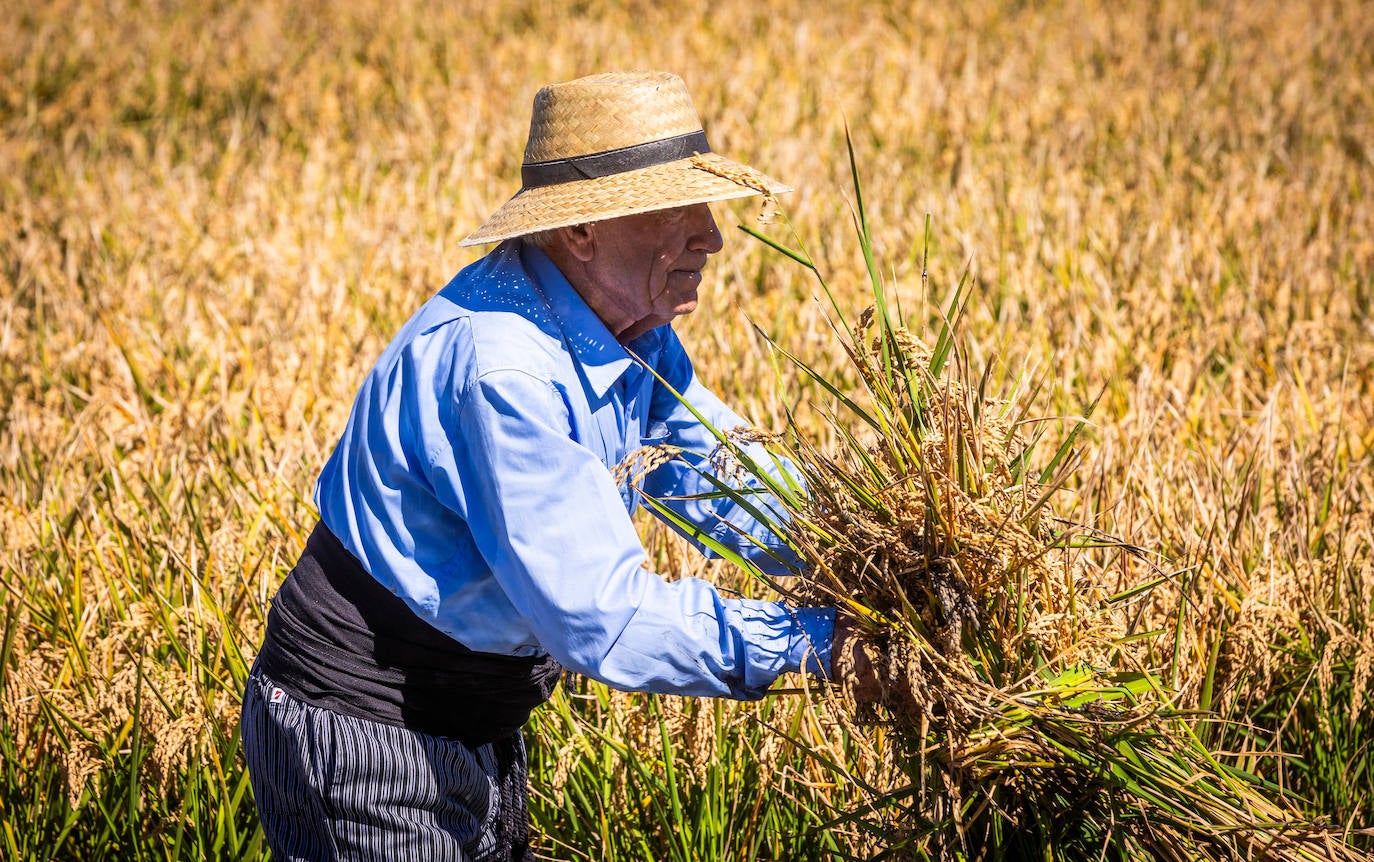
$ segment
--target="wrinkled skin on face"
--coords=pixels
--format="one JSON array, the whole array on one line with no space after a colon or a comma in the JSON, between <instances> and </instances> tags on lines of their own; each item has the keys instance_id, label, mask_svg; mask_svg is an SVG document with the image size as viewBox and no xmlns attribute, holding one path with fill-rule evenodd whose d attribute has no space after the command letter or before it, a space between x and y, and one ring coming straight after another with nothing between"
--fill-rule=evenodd
<instances>
[{"instance_id":1,"label":"wrinkled skin on face","mask_svg":"<svg viewBox=\"0 0 1374 862\"><path fill-rule=\"evenodd\" d=\"M547 252L614 336L623 343L696 309L703 270L710 255L722 250L723 240L708 205L703 203L561 228Z\"/></svg>"}]
</instances>

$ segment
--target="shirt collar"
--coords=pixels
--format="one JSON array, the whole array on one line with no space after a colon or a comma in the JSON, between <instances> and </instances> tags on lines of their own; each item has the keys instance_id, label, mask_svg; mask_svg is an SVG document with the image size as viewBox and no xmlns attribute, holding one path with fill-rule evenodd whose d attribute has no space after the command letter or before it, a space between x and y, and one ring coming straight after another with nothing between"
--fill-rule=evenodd
<instances>
[{"instance_id":1,"label":"shirt collar","mask_svg":"<svg viewBox=\"0 0 1374 862\"><path fill-rule=\"evenodd\" d=\"M562 332L564 342L576 357L590 387L600 399L635 364L629 352L615 338L544 252L531 243L522 243L521 260L537 289L541 292ZM662 334L655 329L631 342L629 346L634 353L647 361L650 355L661 346Z\"/></svg>"}]
</instances>

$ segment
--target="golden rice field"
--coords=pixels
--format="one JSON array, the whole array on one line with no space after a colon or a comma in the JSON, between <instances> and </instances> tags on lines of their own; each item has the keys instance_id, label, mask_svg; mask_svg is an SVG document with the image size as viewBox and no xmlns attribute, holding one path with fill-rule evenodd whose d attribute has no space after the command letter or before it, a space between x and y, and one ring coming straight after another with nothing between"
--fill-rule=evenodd
<instances>
[{"instance_id":1,"label":"golden rice field","mask_svg":"<svg viewBox=\"0 0 1374 862\"><path fill-rule=\"evenodd\" d=\"M1163 579L1131 604L1130 640L1217 760L1260 776L1274 794L1354 848L1374 848L1374 452L1374 5L1362 2L1088 2L889 4L720 1L715 4L226 0L210 3L53 1L5 4L0 25L0 856L9 859L265 858L237 745L238 697L273 593L314 526L311 489L368 366L414 308L481 252L456 244L516 189L531 97L540 84L607 69L666 68L687 80L714 148L796 186L772 217L751 200L714 205L726 237L698 312L678 325L704 379L765 430L793 426L823 450L841 435L813 402L820 386L772 354L755 326L842 391L859 384L808 272L731 224L803 245L854 318L873 298L855 229L849 134L878 268L909 318L934 326L964 272L970 289L959 357L971 376L1021 393L1054 447L1095 402L1056 512L1144 549L1144 560L1106 549L1093 570L1107 593ZM553 859L1025 858L1007 846L895 842L880 794L892 787L882 735L852 721L842 701L793 690L752 704L641 697L575 680L531 722L533 814L541 855ZM643 536L664 573L705 575L744 592L761 588L723 563L703 563L647 518Z\"/></svg>"}]
</instances>

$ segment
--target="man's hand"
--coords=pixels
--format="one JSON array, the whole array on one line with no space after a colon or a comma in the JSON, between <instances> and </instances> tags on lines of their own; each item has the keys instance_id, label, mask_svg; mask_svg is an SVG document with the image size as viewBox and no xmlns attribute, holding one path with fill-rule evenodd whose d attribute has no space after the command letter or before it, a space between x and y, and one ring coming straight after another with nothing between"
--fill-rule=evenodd
<instances>
[{"instance_id":1,"label":"man's hand","mask_svg":"<svg viewBox=\"0 0 1374 862\"><path fill-rule=\"evenodd\" d=\"M878 659L875 648L864 636L861 628L852 617L842 611L837 611L832 648L832 670L835 677L852 695L856 702L863 704L881 703L884 691L876 663Z\"/></svg>"}]
</instances>

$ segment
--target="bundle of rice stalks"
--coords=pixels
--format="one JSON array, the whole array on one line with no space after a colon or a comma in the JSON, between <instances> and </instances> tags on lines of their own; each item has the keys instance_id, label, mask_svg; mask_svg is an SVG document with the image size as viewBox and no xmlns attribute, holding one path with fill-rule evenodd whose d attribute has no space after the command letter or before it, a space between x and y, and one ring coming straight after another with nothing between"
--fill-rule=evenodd
<instances>
[{"instance_id":1,"label":"bundle of rice stalks","mask_svg":"<svg viewBox=\"0 0 1374 862\"><path fill-rule=\"evenodd\" d=\"M855 169L856 226L873 287L874 302L851 325L819 271L816 276L836 315L835 334L860 385L847 392L769 339L769 343L829 395L823 410L841 446L825 451L801 436L796 421L764 451L755 436L718 432L719 441L748 477L746 491L721 481L718 490L761 518L780 505L789 516L780 527L811 570L803 591L772 585L804 601L834 603L863 629L883 692L877 703L847 701L855 726L881 736L893 776L849 776L881 791L868 806L835 821L867 828L882 856L935 859L1307 860L1363 858L1334 829L1305 817L1274 785L1232 766L1202 743L1195 717L1173 708L1159 668L1146 667L1133 642L1123 608L1152 581L1113 596L1094 583L1081 557L1095 548L1139 554L1137 549L1056 518L1050 504L1071 476L1080 421L1046 459L1039 451L1046 423L1032 420L1014 396L989 393L990 375L974 376L958 344L959 320L970 291L966 272L930 344L910 333L887 293L873 256ZM745 229L815 272L807 254ZM838 693L850 691L843 661L837 663ZM777 468L788 459L802 484Z\"/></svg>"},{"instance_id":2,"label":"bundle of rice stalks","mask_svg":"<svg viewBox=\"0 0 1374 862\"><path fill-rule=\"evenodd\" d=\"M882 691L879 704L853 703L859 718L889 730L904 782L867 811L887 851L923 858L1150 859L1354 859L1362 856L1282 802L1278 788L1221 761L1203 746L1188 717L1170 708L1168 691L1131 649L1124 600L1093 584L1079 556L1089 548L1117 544L1055 518L1050 503L1067 476L1075 428L1041 471L1030 474L1036 440L1023 438L1024 418L971 382L949 340L950 327L930 351L874 307L864 313L846 345L870 405L832 419L848 444L838 451L823 451L797 438L788 453L804 474L809 491L790 536L812 565L811 590L855 616L867 631ZM858 418L873 431L864 438L842 431L842 422Z\"/></svg>"}]
</instances>

